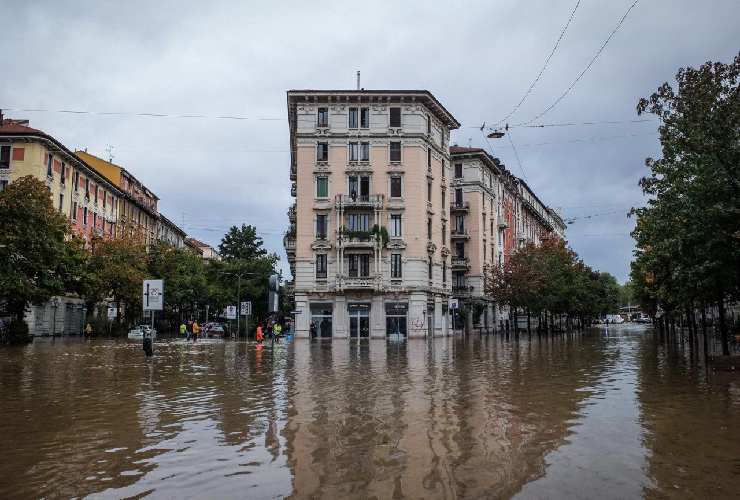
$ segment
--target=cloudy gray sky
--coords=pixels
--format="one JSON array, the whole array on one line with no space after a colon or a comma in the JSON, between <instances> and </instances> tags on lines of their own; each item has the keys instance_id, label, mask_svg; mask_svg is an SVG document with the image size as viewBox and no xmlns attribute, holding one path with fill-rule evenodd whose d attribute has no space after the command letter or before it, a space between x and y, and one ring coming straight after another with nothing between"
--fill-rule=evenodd
<instances>
[{"instance_id":1,"label":"cloudy gray sky","mask_svg":"<svg viewBox=\"0 0 740 500\"><path fill-rule=\"evenodd\" d=\"M293 88L354 88L355 70L361 70L363 88L430 89L463 125L452 142L489 147L477 127L499 121L513 109L537 74L576 4L576 0L433 2L308 2L26 1L3 0L7 16L0 37L5 53L0 90L0 107L6 108L249 117L245 120L80 114L33 111L7 111L6 116L31 119L31 125L50 133L69 146L103 156L112 144L115 161L130 170L161 197L160 210L197 238L216 245L229 225L244 222L256 225L269 248L279 253L287 270L280 236L287 225L286 208L291 204L285 90ZM633 246L626 211L643 200L636 182L645 171L643 158L659 154L655 123L624 123L536 128L512 128L510 136L519 153L520 167L508 139L492 141L493 152L517 175L525 177L544 202L561 210L565 217L581 217L568 227L568 239L589 265L626 279ZM714 60L729 61L739 50L740 3L735 0L640 0L600 56L566 98L536 123L636 120L635 102L672 77L679 67ZM550 105L583 70L634 0L582 0L558 49L531 95L508 121L513 124L529 121Z\"/></svg>"}]
</instances>

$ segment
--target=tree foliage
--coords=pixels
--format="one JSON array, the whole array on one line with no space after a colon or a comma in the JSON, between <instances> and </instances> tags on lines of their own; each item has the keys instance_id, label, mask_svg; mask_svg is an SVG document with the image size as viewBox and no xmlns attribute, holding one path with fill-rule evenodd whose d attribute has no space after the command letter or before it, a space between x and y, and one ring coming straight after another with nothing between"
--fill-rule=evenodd
<instances>
[{"instance_id":1,"label":"tree foliage","mask_svg":"<svg viewBox=\"0 0 740 500\"><path fill-rule=\"evenodd\" d=\"M740 54L729 64L707 62L698 68L681 68L676 75L677 89L665 82L648 98L641 99L637 106L637 114L650 113L660 118L661 158L645 160L650 173L639 181L643 191L649 198L646 206L632 210L637 219L633 236L637 242L631 275L636 295L645 309L671 311L700 304L716 304L720 307L723 349L727 353L727 336L723 326L725 300L738 298L740 278L740 91L738 85Z\"/></svg>"}]
</instances>

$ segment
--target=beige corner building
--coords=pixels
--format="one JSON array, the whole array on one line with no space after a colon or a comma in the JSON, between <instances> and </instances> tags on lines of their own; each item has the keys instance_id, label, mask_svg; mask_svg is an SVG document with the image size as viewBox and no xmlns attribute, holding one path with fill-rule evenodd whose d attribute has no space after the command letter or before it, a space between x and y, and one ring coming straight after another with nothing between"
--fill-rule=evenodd
<instances>
[{"instance_id":1,"label":"beige corner building","mask_svg":"<svg viewBox=\"0 0 740 500\"><path fill-rule=\"evenodd\" d=\"M292 90L287 95L291 148L291 177L296 204L288 211L291 224L284 241L294 279L292 286L295 296L297 337L308 337L312 331L319 337L357 338L396 335L415 337L447 335L450 331L447 305L452 289L449 240L450 233L449 184L451 172L449 152L450 130L458 128L459 123L430 92L423 90Z\"/></svg>"}]
</instances>

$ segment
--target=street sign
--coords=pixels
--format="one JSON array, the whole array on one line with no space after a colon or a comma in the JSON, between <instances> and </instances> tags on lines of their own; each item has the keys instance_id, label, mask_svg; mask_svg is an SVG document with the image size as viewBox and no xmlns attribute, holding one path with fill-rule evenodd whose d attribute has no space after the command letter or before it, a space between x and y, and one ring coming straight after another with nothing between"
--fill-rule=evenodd
<instances>
[{"instance_id":1,"label":"street sign","mask_svg":"<svg viewBox=\"0 0 740 500\"><path fill-rule=\"evenodd\" d=\"M158 279L156 280L143 280L143 299L142 301L144 310L163 310L163 280Z\"/></svg>"},{"instance_id":2,"label":"street sign","mask_svg":"<svg viewBox=\"0 0 740 500\"><path fill-rule=\"evenodd\" d=\"M456 298L453 298L449 299L449 309L459 309L459 300Z\"/></svg>"},{"instance_id":3,"label":"street sign","mask_svg":"<svg viewBox=\"0 0 740 500\"><path fill-rule=\"evenodd\" d=\"M116 318L117 316L117 307L114 305L109 305L107 309L107 316L108 320L112 320Z\"/></svg>"},{"instance_id":4,"label":"street sign","mask_svg":"<svg viewBox=\"0 0 740 500\"><path fill-rule=\"evenodd\" d=\"M252 306L251 301L246 301L241 303L241 315L244 316L248 316L252 314Z\"/></svg>"},{"instance_id":5,"label":"street sign","mask_svg":"<svg viewBox=\"0 0 740 500\"><path fill-rule=\"evenodd\" d=\"M237 317L237 307L234 305L229 305L231 306L227 306L225 311L227 320L228 319L236 319Z\"/></svg>"}]
</instances>

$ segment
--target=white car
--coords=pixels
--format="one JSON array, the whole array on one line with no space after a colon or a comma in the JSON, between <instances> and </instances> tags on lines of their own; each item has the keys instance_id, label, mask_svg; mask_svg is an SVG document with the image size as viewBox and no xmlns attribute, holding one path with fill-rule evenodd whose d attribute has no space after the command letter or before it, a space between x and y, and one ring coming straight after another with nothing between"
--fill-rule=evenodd
<instances>
[{"instance_id":1,"label":"white car","mask_svg":"<svg viewBox=\"0 0 740 500\"><path fill-rule=\"evenodd\" d=\"M156 340L156 330L151 327L152 326L146 325L138 325L131 329L128 333L128 339L134 339L139 340L143 339L145 333L151 333L152 340Z\"/></svg>"}]
</instances>

